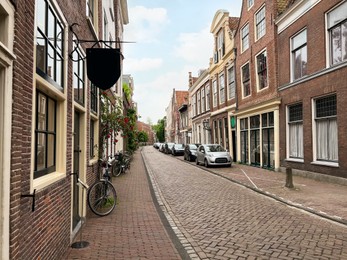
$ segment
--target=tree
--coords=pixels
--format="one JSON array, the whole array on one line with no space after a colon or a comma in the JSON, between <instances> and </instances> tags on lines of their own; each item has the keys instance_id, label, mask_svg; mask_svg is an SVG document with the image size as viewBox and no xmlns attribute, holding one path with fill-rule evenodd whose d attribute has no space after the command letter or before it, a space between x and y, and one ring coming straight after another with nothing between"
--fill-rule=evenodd
<instances>
[{"instance_id":1,"label":"tree","mask_svg":"<svg viewBox=\"0 0 347 260\"><path fill-rule=\"evenodd\" d=\"M153 125L153 129L156 135L158 141L161 142L165 142L165 127L166 117L162 118L164 119L159 119L157 124L155 125Z\"/></svg>"},{"instance_id":2,"label":"tree","mask_svg":"<svg viewBox=\"0 0 347 260\"><path fill-rule=\"evenodd\" d=\"M143 131L139 131L141 132L138 132L138 141L141 142L145 143L148 142L149 137L148 136L147 132Z\"/></svg>"}]
</instances>

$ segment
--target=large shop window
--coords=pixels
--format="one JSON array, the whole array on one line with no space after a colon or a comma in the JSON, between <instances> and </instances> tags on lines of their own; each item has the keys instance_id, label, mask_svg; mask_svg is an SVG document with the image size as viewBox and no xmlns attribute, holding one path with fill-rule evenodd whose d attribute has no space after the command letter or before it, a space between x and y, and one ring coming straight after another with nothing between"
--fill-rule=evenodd
<instances>
[{"instance_id":1,"label":"large shop window","mask_svg":"<svg viewBox=\"0 0 347 260\"><path fill-rule=\"evenodd\" d=\"M256 165L260 165L260 152L261 154L260 147L260 117L261 116L258 115L250 117L250 142L251 160L251 164Z\"/></svg>"},{"instance_id":2,"label":"large shop window","mask_svg":"<svg viewBox=\"0 0 347 260\"><path fill-rule=\"evenodd\" d=\"M303 109L302 102L298 104L292 105L288 107L288 135L289 137L287 145L288 145L289 157L289 158L293 158L302 159L303 157L303 146L304 148L303 139Z\"/></svg>"},{"instance_id":3,"label":"large shop window","mask_svg":"<svg viewBox=\"0 0 347 260\"><path fill-rule=\"evenodd\" d=\"M292 63L292 79L295 80L300 78L306 75L307 73L307 32L308 31L304 30L298 34L291 39L291 43Z\"/></svg>"},{"instance_id":4,"label":"large shop window","mask_svg":"<svg viewBox=\"0 0 347 260\"><path fill-rule=\"evenodd\" d=\"M241 162L244 163L248 163L248 125L248 118L245 118L240 120L240 130L241 138L240 142L241 148Z\"/></svg>"},{"instance_id":5,"label":"large shop window","mask_svg":"<svg viewBox=\"0 0 347 260\"><path fill-rule=\"evenodd\" d=\"M315 110L315 117L316 139L316 152L317 160L319 161L338 162L338 142L337 119L337 104L336 95L326 97L316 99L314 103L315 105L314 112Z\"/></svg>"},{"instance_id":6,"label":"large shop window","mask_svg":"<svg viewBox=\"0 0 347 260\"><path fill-rule=\"evenodd\" d=\"M35 141L35 167L34 178L37 178L49 173L56 171L56 116L57 106L56 101L51 98L43 93L38 91L36 96L37 100L36 104L36 118Z\"/></svg>"},{"instance_id":7,"label":"large shop window","mask_svg":"<svg viewBox=\"0 0 347 260\"><path fill-rule=\"evenodd\" d=\"M275 149L274 144L274 112L268 112L270 113L266 113L262 114L262 163L263 167L272 168L274 168L274 160L275 162L274 153Z\"/></svg>"},{"instance_id":8,"label":"large shop window","mask_svg":"<svg viewBox=\"0 0 347 260\"><path fill-rule=\"evenodd\" d=\"M37 18L36 47L36 71L37 73L59 89L63 89L63 70L64 60L63 55L64 29L64 25L55 12L53 8L47 0L37 0L36 10Z\"/></svg>"},{"instance_id":9,"label":"large shop window","mask_svg":"<svg viewBox=\"0 0 347 260\"><path fill-rule=\"evenodd\" d=\"M347 60L347 2L343 3L336 8L327 14L327 21L328 31L330 39L330 56L331 64L333 65Z\"/></svg>"}]
</instances>

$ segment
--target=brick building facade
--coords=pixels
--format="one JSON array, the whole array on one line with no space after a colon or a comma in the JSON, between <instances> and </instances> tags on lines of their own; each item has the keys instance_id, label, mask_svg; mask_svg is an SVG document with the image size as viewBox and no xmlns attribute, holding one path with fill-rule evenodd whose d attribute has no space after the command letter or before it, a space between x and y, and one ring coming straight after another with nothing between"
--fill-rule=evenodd
<instances>
[{"instance_id":1,"label":"brick building facade","mask_svg":"<svg viewBox=\"0 0 347 260\"><path fill-rule=\"evenodd\" d=\"M96 173L98 158L95 148L98 144L99 112L98 105L99 96L97 88L87 80L85 56L86 49L94 43L77 43L76 38L88 40L122 40L123 24L128 21L126 1L87 0L83 1L47 0L28 1L20 0L13 1L5 0L0 2L0 42L0 84L2 93L0 134L3 141L0 145L1 163L2 169L0 195L0 229L1 239L0 250L2 259L59 259L68 248L81 227L81 217L87 215L86 202L81 200L83 191L76 184L76 176L70 174L78 172L81 179L90 184L98 177ZM107 25L105 7L108 14L113 13L114 22L109 16ZM122 85L118 83L113 87L115 92ZM118 43L112 47L121 47ZM112 35L112 39L104 37Z\"/></svg>"},{"instance_id":2,"label":"brick building facade","mask_svg":"<svg viewBox=\"0 0 347 260\"><path fill-rule=\"evenodd\" d=\"M280 112L280 130L281 134L280 147L281 166L288 167L298 170L322 173L328 175L347 178L347 136L346 132L347 122L346 118L347 110L346 102L347 88L347 1L336 0L328 1L293 1L276 21L278 28L278 69L279 91L282 101Z\"/></svg>"}]
</instances>

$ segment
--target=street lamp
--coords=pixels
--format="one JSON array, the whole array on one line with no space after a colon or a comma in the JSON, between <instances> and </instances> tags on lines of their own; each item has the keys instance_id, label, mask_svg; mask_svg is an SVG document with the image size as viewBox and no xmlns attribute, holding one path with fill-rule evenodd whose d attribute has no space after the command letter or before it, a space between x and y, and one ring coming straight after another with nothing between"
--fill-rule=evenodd
<instances>
[{"instance_id":1,"label":"street lamp","mask_svg":"<svg viewBox=\"0 0 347 260\"><path fill-rule=\"evenodd\" d=\"M210 124L209 125L209 120L208 119L204 119L202 123L203 123L203 129L210 131L211 131Z\"/></svg>"}]
</instances>

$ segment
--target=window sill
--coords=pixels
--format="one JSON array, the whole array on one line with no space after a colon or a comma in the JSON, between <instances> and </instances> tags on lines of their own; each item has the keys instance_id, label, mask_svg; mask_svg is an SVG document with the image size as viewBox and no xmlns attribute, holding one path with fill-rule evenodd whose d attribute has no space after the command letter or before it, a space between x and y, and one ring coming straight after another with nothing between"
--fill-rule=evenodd
<instances>
[{"instance_id":1,"label":"window sill","mask_svg":"<svg viewBox=\"0 0 347 260\"><path fill-rule=\"evenodd\" d=\"M339 164L334 162L320 161L314 161L310 163L313 165L325 166L332 167L337 167L335 168L339 167Z\"/></svg>"},{"instance_id":2,"label":"window sill","mask_svg":"<svg viewBox=\"0 0 347 260\"><path fill-rule=\"evenodd\" d=\"M98 162L98 158L94 158L89 160L89 165L87 166L92 166L96 164Z\"/></svg>"},{"instance_id":3,"label":"window sill","mask_svg":"<svg viewBox=\"0 0 347 260\"><path fill-rule=\"evenodd\" d=\"M53 183L63 179L67 176L66 175L65 173L58 172L54 172L33 180L33 189L40 190L45 188Z\"/></svg>"},{"instance_id":4,"label":"window sill","mask_svg":"<svg viewBox=\"0 0 347 260\"><path fill-rule=\"evenodd\" d=\"M304 159L289 158L286 158L285 161L291 162L304 163Z\"/></svg>"}]
</instances>

